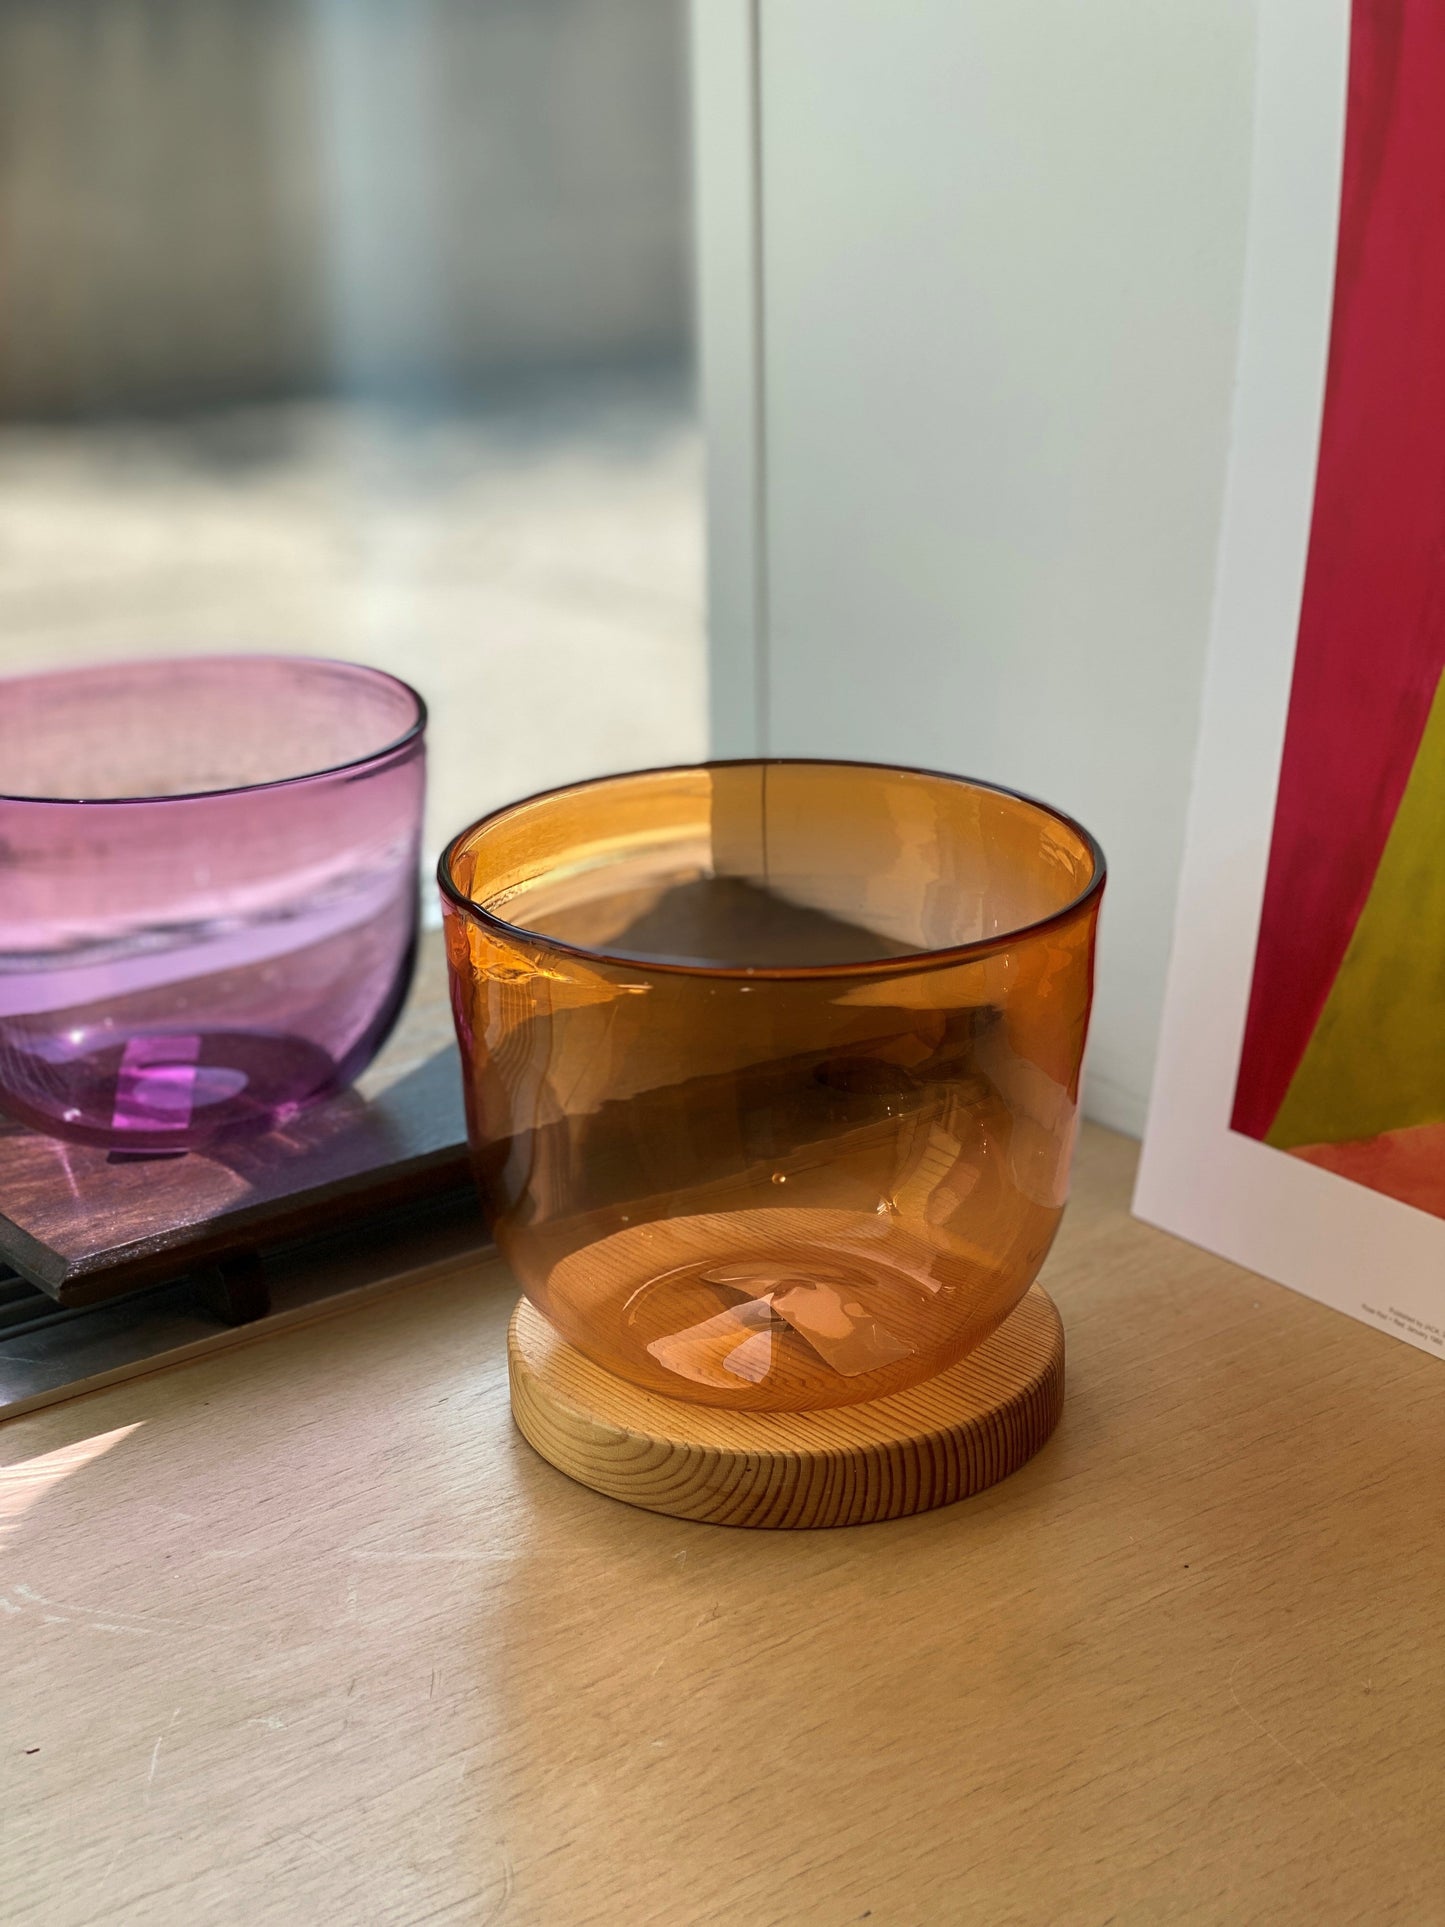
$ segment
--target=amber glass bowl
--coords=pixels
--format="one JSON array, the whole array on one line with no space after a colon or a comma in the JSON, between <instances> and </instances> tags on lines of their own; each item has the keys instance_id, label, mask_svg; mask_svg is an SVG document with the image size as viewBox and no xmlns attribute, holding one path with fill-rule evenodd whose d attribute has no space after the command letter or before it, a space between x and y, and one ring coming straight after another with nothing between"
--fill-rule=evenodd
<instances>
[{"instance_id":1,"label":"amber glass bowl","mask_svg":"<svg viewBox=\"0 0 1445 1927\"><path fill-rule=\"evenodd\" d=\"M1032 1283L1061 1219L1074 1134L1104 862L1094 839L1064 815L1007 791L936 773L837 762L775 760L665 769L577 784L500 810L456 837L440 861L453 999L478 1181L497 1241L528 1295L565 1338L604 1369L661 1394L740 1410L807 1410L875 1398L943 1371L1003 1320Z\"/></svg>"}]
</instances>

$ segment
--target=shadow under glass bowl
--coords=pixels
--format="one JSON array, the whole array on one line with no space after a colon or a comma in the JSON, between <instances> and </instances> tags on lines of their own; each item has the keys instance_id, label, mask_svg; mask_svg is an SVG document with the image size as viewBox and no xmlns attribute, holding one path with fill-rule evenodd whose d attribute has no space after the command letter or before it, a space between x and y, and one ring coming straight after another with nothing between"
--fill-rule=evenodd
<instances>
[{"instance_id":1,"label":"shadow under glass bowl","mask_svg":"<svg viewBox=\"0 0 1445 1927\"><path fill-rule=\"evenodd\" d=\"M313 658L248 655L117 663L0 680L0 1111L57 1136L126 1151L187 1150L233 1130L274 1127L347 1084L369 1062L393 1025L409 986L416 951L420 835L425 782L425 705L413 689L377 669Z\"/></svg>"},{"instance_id":2,"label":"shadow under glass bowl","mask_svg":"<svg viewBox=\"0 0 1445 1927\"><path fill-rule=\"evenodd\" d=\"M1104 865L1097 843L1072 820L1016 794L946 775L860 764L776 760L659 770L574 785L501 810L456 837L438 867L474 1162L497 1242L529 1297L565 1338L601 1367L660 1394L744 1410L805 1410L877 1398L943 1371L1002 1322L1032 1283L1060 1222L1073 1143Z\"/></svg>"}]
</instances>

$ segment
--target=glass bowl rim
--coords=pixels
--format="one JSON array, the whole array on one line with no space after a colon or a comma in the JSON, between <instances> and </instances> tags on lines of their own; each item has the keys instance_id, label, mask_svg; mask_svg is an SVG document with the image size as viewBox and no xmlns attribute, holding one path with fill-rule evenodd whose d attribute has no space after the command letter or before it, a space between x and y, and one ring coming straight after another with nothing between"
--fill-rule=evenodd
<instances>
[{"instance_id":1,"label":"glass bowl rim","mask_svg":"<svg viewBox=\"0 0 1445 1927\"><path fill-rule=\"evenodd\" d=\"M309 783L384 762L424 734L428 720L427 705L420 692L402 678L386 670L344 658L270 651L197 651L173 656L126 657L112 661L108 659L27 671L0 677L0 700L7 686L73 677L81 678L96 672L135 668L160 669L187 662L304 665L344 669L378 681L390 683L411 699L415 714L400 734L376 749L335 763L277 778L192 791L110 797L42 796L9 793L0 787L0 803L97 810L114 807L155 806L237 797Z\"/></svg>"},{"instance_id":2,"label":"glass bowl rim","mask_svg":"<svg viewBox=\"0 0 1445 1927\"><path fill-rule=\"evenodd\" d=\"M439 858L435 875L443 898L461 913L504 937L595 965L599 963L664 976L751 981L800 981L906 975L969 963L1013 947L1074 919L1102 894L1107 875L1106 859L1098 840L1074 817L1032 796L1006 786L925 767L846 758L762 756L706 759L696 763L664 765L602 775L553 786L489 811L449 839ZM512 923L469 898L450 876L453 856L468 839L513 812L566 794L640 777L692 774L719 769L765 767L840 768L926 778L1002 796L1030 807L1074 833L1087 849L1094 867L1087 883L1069 902L1047 916L960 946L906 952L902 956L857 962L810 965L736 965L679 963L629 957L620 952L583 947Z\"/></svg>"}]
</instances>

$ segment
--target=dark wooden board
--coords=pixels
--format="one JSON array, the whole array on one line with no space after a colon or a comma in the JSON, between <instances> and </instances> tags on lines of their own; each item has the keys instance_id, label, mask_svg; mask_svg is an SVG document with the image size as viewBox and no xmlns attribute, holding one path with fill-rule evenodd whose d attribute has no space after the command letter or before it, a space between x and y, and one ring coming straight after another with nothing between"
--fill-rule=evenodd
<instances>
[{"instance_id":1,"label":"dark wooden board","mask_svg":"<svg viewBox=\"0 0 1445 1927\"><path fill-rule=\"evenodd\" d=\"M460 1071L448 1002L442 939L437 932L424 939L411 998L387 1046L352 1089L304 1114L284 1131L229 1140L187 1154L118 1154L66 1143L0 1118L0 1260L64 1305L89 1304L213 1262L325 1229L339 1221L363 1222L407 1203L469 1186Z\"/></svg>"}]
</instances>

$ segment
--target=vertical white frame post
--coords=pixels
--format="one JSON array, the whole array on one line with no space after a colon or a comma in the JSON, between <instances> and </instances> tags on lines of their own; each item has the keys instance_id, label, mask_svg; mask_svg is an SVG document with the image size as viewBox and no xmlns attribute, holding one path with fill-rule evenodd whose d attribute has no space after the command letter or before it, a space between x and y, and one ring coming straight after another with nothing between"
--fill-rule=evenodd
<instances>
[{"instance_id":1,"label":"vertical white frame post","mask_svg":"<svg viewBox=\"0 0 1445 1927\"><path fill-rule=\"evenodd\" d=\"M705 455L710 744L715 756L765 755L768 748L768 632L761 73L761 0L690 0L690 41L698 358Z\"/></svg>"}]
</instances>

